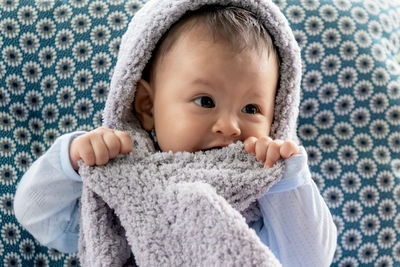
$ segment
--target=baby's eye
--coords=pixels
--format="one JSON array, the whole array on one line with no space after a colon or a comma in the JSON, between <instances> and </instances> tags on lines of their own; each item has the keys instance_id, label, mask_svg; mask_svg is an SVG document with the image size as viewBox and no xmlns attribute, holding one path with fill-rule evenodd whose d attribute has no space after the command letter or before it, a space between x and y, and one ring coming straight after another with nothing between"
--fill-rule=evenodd
<instances>
[{"instance_id":1,"label":"baby's eye","mask_svg":"<svg viewBox=\"0 0 400 267\"><path fill-rule=\"evenodd\" d=\"M245 106L242 110L242 112L251 114L255 114L260 112L260 108L257 105L253 104L249 104Z\"/></svg>"},{"instance_id":2,"label":"baby's eye","mask_svg":"<svg viewBox=\"0 0 400 267\"><path fill-rule=\"evenodd\" d=\"M214 102L213 102L212 98L211 98L207 96L199 96L201 97L197 97L194 101L198 106L206 108L214 108L215 106Z\"/></svg>"}]
</instances>

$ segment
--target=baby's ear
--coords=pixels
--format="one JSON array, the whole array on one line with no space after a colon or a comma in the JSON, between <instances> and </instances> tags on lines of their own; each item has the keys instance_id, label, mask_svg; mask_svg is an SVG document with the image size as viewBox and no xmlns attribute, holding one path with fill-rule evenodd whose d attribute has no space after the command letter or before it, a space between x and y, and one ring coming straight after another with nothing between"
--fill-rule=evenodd
<instances>
[{"instance_id":1,"label":"baby's ear","mask_svg":"<svg viewBox=\"0 0 400 267\"><path fill-rule=\"evenodd\" d=\"M150 85L146 80L140 79L137 84L134 102L134 106L136 114L144 129L148 131L152 130L154 127L153 108L153 104L154 96L153 91Z\"/></svg>"}]
</instances>

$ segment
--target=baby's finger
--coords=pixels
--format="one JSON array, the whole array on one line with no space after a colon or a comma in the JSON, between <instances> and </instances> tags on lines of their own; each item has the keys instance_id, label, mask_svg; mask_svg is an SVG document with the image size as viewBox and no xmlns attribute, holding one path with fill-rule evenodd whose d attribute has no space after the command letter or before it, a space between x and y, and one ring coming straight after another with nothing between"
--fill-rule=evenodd
<instances>
[{"instance_id":1,"label":"baby's finger","mask_svg":"<svg viewBox=\"0 0 400 267\"><path fill-rule=\"evenodd\" d=\"M283 159L286 159L294 155L299 153L298 146L292 141L286 141L281 145L280 150L280 154Z\"/></svg>"},{"instance_id":2,"label":"baby's finger","mask_svg":"<svg viewBox=\"0 0 400 267\"><path fill-rule=\"evenodd\" d=\"M107 164L110 158L108 150L106 145L104 142L102 135L96 134L92 134L90 140L95 156L95 162L97 166L102 165Z\"/></svg>"},{"instance_id":3,"label":"baby's finger","mask_svg":"<svg viewBox=\"0 0 400 267\"><path fill-rule=\"evenodd\" d=\"M95 158L95 154L93 148L91 144L90 139L88 136L82 136L81 139L77 140L79 139L75 140L77 141L75 145L78 149L77 150L79 154L79 155L78 159L82 159L86 165L91 166L95 165L96 161Z\"/></svg>"},{"instance_id":4,"label":"baby's finger","mask_svg":"<svg viewBox=\"0 0 400 267\"><path fill-rule=\"evenodd\" d=\"M85 158L84 161L87 165L92 166L95 164L95 159L93 150L91 146L89 138L87 138L83 135L82 135L71 141L70 148L69 147L70 152L69 155L71 164L73 168L73 169L77 171L79 169L78 162L81 159Z\"/></svg>"},{"instance_id":5,"label":"baby's finger","mask_svg":"<svg viewBox=\"0 0 400 267\"><path fill-rule=\"evenodd\" d=\"M105 132L103 135L103 140L108 150L109 159L113 159L114 158L119 154L121 145L119 138L113 131L108 131L110 132Z\"/></svg>"},{"instance_id":6,"label":"baby's finger","mask_svg":"<svg viewBox=\"0 0 400 267\"><path fill-rule=\"evenodd\" d=\"M272 139L271 139L268 137L262 137L258 139L255 145L256 159L261 162L264 162L266 159L266 154L268 146Z\"/></svg>"},{"instance_id":7,"label":"baby's finger","mask_svg":"<svg viewBox=\"0 0 400 267\"><path fill-rule=\"evenodd\" d=\"M268 150L266 154L266 159L265 163L264 168L271 168L276 162L280 157L280 145L284 142L280 140L273 140L275 141L270 142L268 146Z\"/></svg>"},{"instance_id":8,"label":"baby's finger","mask_svg":"<svg viewBox=\"0 0 400 267\"><path fill-rule=\"evenodd\" d=\"M133 142L131 137L128 133L121 131L115 130L114 132L119 138L120 144L121 144L119 153L123 154L127 154L131 152L133 147Z\"/></svg>"},{"instance_id":9,"label":"baby's finger","mask_svg":"<svg viewBox=\"0 0 400 267\"><path fill-rule=\"evenodd\" d=\"M257 138L255 137L251 137L247 138L244 142L244 147L246 152L252 155L256 155L255 150L255 144L257 140Z\"/></svg>"}]
</instances>

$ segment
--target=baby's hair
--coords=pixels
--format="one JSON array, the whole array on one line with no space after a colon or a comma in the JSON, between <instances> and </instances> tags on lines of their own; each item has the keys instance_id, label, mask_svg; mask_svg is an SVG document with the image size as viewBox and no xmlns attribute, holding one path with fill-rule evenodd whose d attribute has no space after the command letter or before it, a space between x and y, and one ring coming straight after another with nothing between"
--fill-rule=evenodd
<instances>
[{"instance_id":1,"label":"baby's hair","mask_svg":"<svg viewBox=\"0 0 400 267\"><path fill-rule=\"evenodd\" d=\"M196 10L185 13L182 18L169 29L158 42L151 58L142 74L142 78L147 81L152 80L154 65L161 60L164 55L170 50L175 42L184 31L188 31L197 26L206 26L214 42L219 38L225 41L233 51L239 53L246 49L254 49L259 53L266 52L268 57L271 55L275 58L279 67L279 56L270 35L261 22L252 12L241 8L229 6L228 7L217 5L209 5Z\"/></svg>"}]
</instances>

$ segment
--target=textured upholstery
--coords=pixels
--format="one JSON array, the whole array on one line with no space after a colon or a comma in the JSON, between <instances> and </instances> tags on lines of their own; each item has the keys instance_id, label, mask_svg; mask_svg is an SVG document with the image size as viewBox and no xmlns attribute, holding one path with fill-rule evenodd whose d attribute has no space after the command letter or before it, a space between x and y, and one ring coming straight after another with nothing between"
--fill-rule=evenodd
<instances>
[{"instance_id":1,"label":"textured upholstery","mask_svg":"<svg viewBox=\"0 0 400 267\"><path fill-rule=\"evenodd\" d=\"M278 1L288 18L302 48L302 56L304 63L304 72L302 82L302 93L298 133L308 153L312 175L331 211L338 229L338 245L334 259L333 266L400 266L400 63L397 59L400 52L400 1L347 1L343 0L325 1Z\"/></svg>"}]
</instances>

